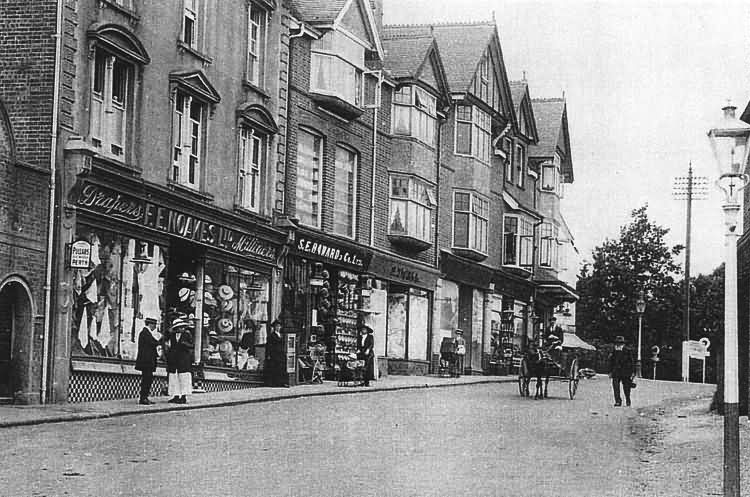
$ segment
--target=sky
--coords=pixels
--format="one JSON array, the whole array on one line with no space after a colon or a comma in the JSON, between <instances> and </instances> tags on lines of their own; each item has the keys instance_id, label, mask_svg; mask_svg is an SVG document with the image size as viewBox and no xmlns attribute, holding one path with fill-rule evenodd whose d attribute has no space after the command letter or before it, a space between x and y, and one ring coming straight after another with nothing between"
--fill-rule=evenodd
<instances>
[{"instance_id":1,"label":"sky","mask_svg":"<svg viewBox=\"0 0 750 497\"><path fill-rule=\"evenodd\" d=\"M625 2L457 0L384 0L384 23L389 24L437 22L488 21L495 17L509 80L522 80L525 71L532 98L566 96L575 182L568 186L560 208L575 238L582 260L591 260L591 251L606 239L618 239L620 228L629 222L631 211L647 203L649 219L669 230L667 244L685 244L687 203L672 196L674 177L686 176L691 162L696 176L708 177L709 197L692 203L691 276L709 273L724 261L724 229L720 194L714 185L717 174L706 133L722 117L722 108L730 100L740 116L750 100L750 41L742 22L750 18L750 2L648 1Z\"/></svg>"}]
</instances>

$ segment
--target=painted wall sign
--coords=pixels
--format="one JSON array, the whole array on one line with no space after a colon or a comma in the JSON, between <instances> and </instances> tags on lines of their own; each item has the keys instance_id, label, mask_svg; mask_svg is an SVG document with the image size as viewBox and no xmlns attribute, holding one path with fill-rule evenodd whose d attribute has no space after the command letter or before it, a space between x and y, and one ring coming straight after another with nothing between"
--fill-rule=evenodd
<instances>
[{"instance_id":1,"label":"painted wall sign","mask_svg":"<svg viewBox=\"0 0 750 497\"><path fill-rule=\"evenodd\" d=\"M400 282L427 289L434 290L438 277L437 273L433 273L418 266L379 253L375 253L370 264L369 272L380 278L392 281Z\"/></svg>"},{"instance_id":2,"label":"painted wall sign","mask_svg":"<svg viewBox=\"0 0 750 497\"><path fill-rule=\"evenodd\" d=\"M200 218L194 215L171 208L155 204L148 201L120 193L97 184L85 183L76 201L77 206L99 214L133 223L188 240L244 256L252 256L271 261L275 259L276 247L267 241L250 234Z\"/></svg>"},{"instance_id":3,"label":"painted wall sign","mask_svg":"<svg viewBox=\"0 0 750 497\"><path fill-rule=\"evenodd\" d=\"M341 246L328 241L323 241L315 239L307 235L299 235L296 250L299 254L313 256L328 262L347 265L359 269L365 269L370 257L366 252L352 248Z\"/></svg>"},{"instance_id":4,"label":"painted wall sign","mask_svg":"<svg viewBox=\"0 0 750 497\"><path fill-rule=\"evenodd\" d=\"M88 269L90 265L92 245L88 241L82 240L78 240L70 245L70 268L77 269Z\"/></svg>"}]
</instances>

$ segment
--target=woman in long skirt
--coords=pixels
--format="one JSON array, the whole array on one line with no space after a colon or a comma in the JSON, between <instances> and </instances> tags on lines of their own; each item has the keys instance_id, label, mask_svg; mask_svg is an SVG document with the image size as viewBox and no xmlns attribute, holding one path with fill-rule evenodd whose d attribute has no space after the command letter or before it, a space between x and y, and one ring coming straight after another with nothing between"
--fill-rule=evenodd
<instances>
[{"instance_id":1,"label":"woman in long skirt","mask_svg":"<svg viewBox=\"0 0 750 497\"><path fill-rule=\"evenodd\" d=\"M171 324L168 342L169 348L167 354L168 390L168 394L173 397L167 402L173 403L184 404L187 402L186 396L192 394L192 377L191 373L192 359L192 353L194 345L193 338L189 328L189 324L185 319L178 318Z\"/></svg>"}]
</instances>

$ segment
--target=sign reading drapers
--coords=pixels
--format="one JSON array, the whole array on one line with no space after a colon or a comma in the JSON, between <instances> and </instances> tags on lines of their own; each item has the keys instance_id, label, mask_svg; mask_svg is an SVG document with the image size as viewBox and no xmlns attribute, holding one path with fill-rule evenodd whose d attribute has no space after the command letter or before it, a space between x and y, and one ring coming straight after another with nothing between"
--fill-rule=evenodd
<instances>
[{"instance_id":1,"label":"sign reading drapers","mask_svg":"<svg viewBox=\"0 0 750 497\"><path fill-rule=\"evenodd\" d=\"M224 250L243 256L252 256L271 261L275 260L276 250L272 244L253 235L203 219L196 216L115 191L93 183L84 183L75 202L78 207L92 212L139 225L185 239Z\"/></svg>"}]
</instances>

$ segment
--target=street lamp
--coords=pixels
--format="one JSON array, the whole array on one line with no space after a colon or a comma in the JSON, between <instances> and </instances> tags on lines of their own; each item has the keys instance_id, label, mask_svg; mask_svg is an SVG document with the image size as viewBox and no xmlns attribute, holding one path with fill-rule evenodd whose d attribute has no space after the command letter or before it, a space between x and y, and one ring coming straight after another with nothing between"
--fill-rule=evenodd
<instances>
[{"instance_id":1,"label":"street lamp","mask_svg":"<svg viewBox=\"0 0 750 497\"><path fill-rule=\"evenodd\" d=\"M637 351L636 372L638 377L642 378L642 351L641 353L642 345L642 318L645 311L646 303L644 299L644 292L640 290L636 305L636 312L638 316L638 324Z\"/></svg>"},{"instance_id":2,"label":"street lamp","mask_svg":"<svg viewBox=\"0 0 750 497\"><path fill-rule=\"evenodd\" d=\"M719 170L717 186L726 194L722 206L725 218L725 296L724 327L724 478L724 496L739 497L740 493L739 424L737 306L737 258L736 247L739 234L736 230L740 208L738 196L740 190L748 184L748 178L745 172L748 150L747 144L750 133L750 125L737 119L735 115L736 107L729 104L723 108L724 114L722 120L707 133Z\"/></svg>"}]
</instances>

